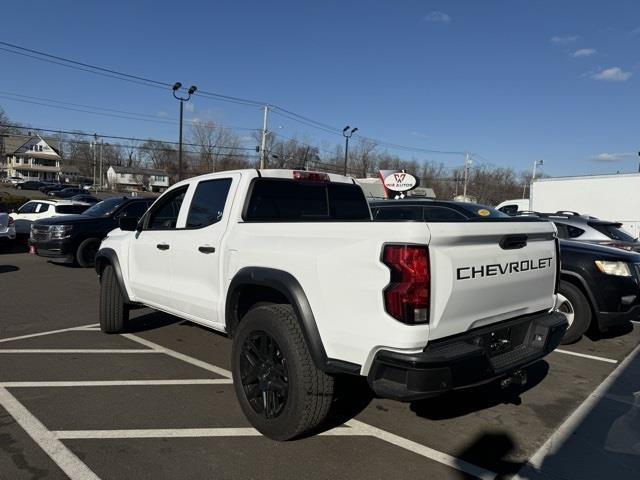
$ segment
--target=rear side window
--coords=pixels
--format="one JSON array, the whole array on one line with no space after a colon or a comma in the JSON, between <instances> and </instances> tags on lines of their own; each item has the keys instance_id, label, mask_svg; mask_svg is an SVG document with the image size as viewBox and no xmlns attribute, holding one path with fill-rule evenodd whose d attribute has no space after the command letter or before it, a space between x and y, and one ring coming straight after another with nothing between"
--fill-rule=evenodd
<instances>
[{"instance_id":1,"label":"rear side window","mask_svg":"<svg viewBox=\"0 0 640 480\"><path fill-rule=\"evenodd\" d=\"M450 222L463 221L468 219L464 215L452 209L443 207L424 207L424 220L428 222Z\"/></svg>"},{"instance_id":2,"label":"rear side window","mask_svg":"<svg viewBox=\"0 0 640 480\"><path fill-rule=\"evenodd\" d=\"M309 222L322 221L371 221L370 214L366 199L360 187L356 185L318 182L311 182L264 178L254 180L250 197L243 217L246 221L305 221Z\"/></svg>"},{"instance_id":3,"label":"rear side window","mask_svg":"<svg viewBox=\"0 0 640 480\"><path fill-rule=\"evenodd\" d=\"M36 213L43 213L49 210L49 204L43 203L38 203L35 210Z\"/></svg>"},{"instance_id":4,"label":"rear side window","mask_svg":"<svg viewBox=\"0 0 640 480\"><path fill-rule=\"evenodd\" d=\"M422 207L403 206L401 207L380 207L372 209L373 216L376 221L423 221L422 212Z\"/></svg>"},{"instance_id":5,"label":"rear side window","mask_svg":"<svg viewBox=\"0 0 640 480\"><path fill-rule=\"evenodd\" d=\"M56 213L61 214L80 214L87 210L88 205L57 205L55 208Z\"/></svg>"},{"instance_id":6,"label":"rear side window","mask_svg":"<svg viewBox=\"0 0 640 480\"><path fill-rule=\"evenodd\" d=\"M504 213L510 216L514 216L517 214L518 210L518 206L514 204L515 205L506 205L500 208L499 210Z\"/></svg>"},{"instance_id":7,"label":"rear side window","mask_svg":"<svg viewBox=\"0 0 640 480\"><path fill-rule=\"evenodd\" d=\"M224 208L232 180L231 178L201 181L197 186L191 203L186 226L188 228L202 228L216 223L222 219Z\"/></svg>"},{"instance_id":8,"label":"rear side window","mask_svg":"<svg viewBox=\"0 0 640 480\"><path fill-rule=\"evenodd\" d=\"M589 225L612 240L627 242L634 242L636 239L619 228L621 224L608 224L604 223L590 222Z\"/></svg>"}]
</instances>

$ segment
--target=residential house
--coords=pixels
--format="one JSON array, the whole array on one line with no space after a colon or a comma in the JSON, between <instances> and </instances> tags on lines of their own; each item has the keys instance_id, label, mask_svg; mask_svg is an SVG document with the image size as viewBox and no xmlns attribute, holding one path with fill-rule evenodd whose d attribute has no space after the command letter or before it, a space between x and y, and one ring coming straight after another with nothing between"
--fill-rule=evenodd
<instances>
[{"instance_id":1,"label":"residential house","mask_svg":"<svg viewBox=\"0 0 640 480\"><path fill-rule=\"evenodd\" d=\"M107 182L111 190L128 191L143 191L162 192L169 187L169 176L166 171L158 169L147 169L117 166L110 166L107 171Z\"/></svg>"},{"instance_id":2,"label":"residential house","mask_svg":"<svg viewBox=\"0 0 640 480\"><path fill-rule=\"evenodd\" d=\"M50 181L58 181L60 177L60 161L61 161L59 140L54 138L44 138L38 135L25 135L3 134L0 137L0 178L19 177L25 180Z\"/></svg>"}]
</instances>

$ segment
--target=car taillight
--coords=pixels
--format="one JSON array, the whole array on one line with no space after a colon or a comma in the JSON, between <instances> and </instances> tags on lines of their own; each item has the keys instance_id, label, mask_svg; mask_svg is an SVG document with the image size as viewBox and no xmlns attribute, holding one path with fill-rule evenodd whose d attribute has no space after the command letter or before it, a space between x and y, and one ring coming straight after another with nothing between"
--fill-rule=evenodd
<instances>
[{"instance_id":1,"label":"car taillight","mask_svg":"<svg viewBox=\"0 0 640 480\"><path fill-rule=\"evenodd\" d=\"M293 180L300 180L318 182L329 182L330 180L329 175L325 173L316 172L300 171L293 171Z\"/></svg>"},{"instance_id":2,"label":"car taillight","mask_svg":"<svg viewBox=\"0 0 640 480\"><path fill-rule=\"evenodd\" d=\"M8 218L8 227L10 227L15 224L15 220L10 216Z\"/></svg>"},{"instance_id":3,"label":"car taillight","mask_svg":"<svg viewBox=\"0 0 640 480\"><path fill-rule=\"evenodd\" d=\"M430 284L430 270L428 249L422 246L402 245L385 245L383 253L383 263L388 266L391 272L391 281L384 291L385 310L392 316L403 323L412 324L428 323L429 319Z\"/></svg>"}]
</instances>

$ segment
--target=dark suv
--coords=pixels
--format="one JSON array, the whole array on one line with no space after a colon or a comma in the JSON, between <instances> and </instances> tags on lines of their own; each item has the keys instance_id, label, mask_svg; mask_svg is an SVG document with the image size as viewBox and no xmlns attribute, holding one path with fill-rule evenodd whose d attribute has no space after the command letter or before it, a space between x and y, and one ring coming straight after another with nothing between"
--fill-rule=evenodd
<instances>
[{"instance_id":1,"label":"dark suv","mask_svg":"<svg viewBox=\"0 0 640 480\"><path fill-rule=\"evenodd\" d=\"M82 267L91 267L94 263L95 255L103 238L112 230L118 228L119 220L124 217L141 218L155 198L129 197L117 197L107 199L94 205L79 215L47 218L36 221L32 226L29 245L33 246L39 256L50 258L58 261L75 263Z\"/></svg>"}]
</instances>

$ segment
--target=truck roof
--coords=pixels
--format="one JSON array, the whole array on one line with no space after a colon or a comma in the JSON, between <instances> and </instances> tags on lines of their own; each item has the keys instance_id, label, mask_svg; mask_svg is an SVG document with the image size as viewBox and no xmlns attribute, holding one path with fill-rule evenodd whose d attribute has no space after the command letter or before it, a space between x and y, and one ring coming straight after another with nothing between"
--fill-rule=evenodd
<instances>
[{"instance_id":1,"label":"truck roof","mask_svg":"<svg viewBox=\"0 0 640 480\"><path fill-rule=\"evenodd\" d=\"M193 182L195 180L202 180L210 178L219 178L221 175L238 173L244 176L256 178L260 177L267 178L289 179L293 181L295 172L299 172L304 175L309 174L315 174L325 176L331 182L356 184L355 180L351 177L331 173L311 171L307 170L297 169L240 169L211 173L189 178L175 184L172 188L178 185L182 185Z\"/></svg>"}]
</instances>

